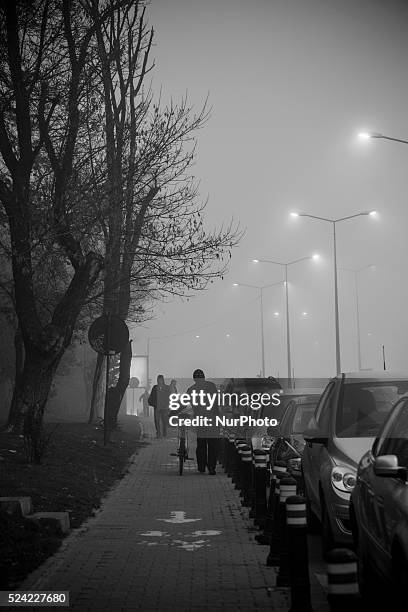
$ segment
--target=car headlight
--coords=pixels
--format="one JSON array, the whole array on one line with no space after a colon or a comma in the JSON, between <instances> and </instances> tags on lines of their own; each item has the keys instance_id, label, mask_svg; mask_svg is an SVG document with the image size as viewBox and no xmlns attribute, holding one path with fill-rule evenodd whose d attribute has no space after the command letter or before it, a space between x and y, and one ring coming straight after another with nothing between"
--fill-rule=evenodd
<instances>
[{"instance_id":1,"label":"car headlight","mask_svg":"<svg viewBox=\"0 0 408 612\"><path fill-rule=\"evenodd\" d=\"M299 457L295 458L292 458L287 461L287 466L289 470L293 470L300 471L301 467L301 458Z\"/></svg>"},{"instance_id":2,"label":"car headlight","mask_svg":"<svg viewBox=\"0 0 408 612\"><path fill-rule=\"evenodd\" d=\"M356 482L356 472L349 467L341 466L334 466L331 471L331 480L333 487L343 492L350 493L352 492L355 486Z\"/></svg>"}]
</instances>

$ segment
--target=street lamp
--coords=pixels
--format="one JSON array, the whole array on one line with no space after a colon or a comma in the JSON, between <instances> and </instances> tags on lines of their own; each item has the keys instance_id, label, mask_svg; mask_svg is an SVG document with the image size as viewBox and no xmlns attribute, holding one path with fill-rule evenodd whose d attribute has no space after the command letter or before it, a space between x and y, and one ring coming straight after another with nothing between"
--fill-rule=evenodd
<instances>
[{"instance_id":1,"label":"street lamp","mask_svg":"<svg viewBox=\"0 0 408 612\"><path fill-rule=\"evenodd\" d=\"M380 133L374 132L363 132L359 133L359 138L363 140L366 140L374 138L377 139L384 139L392 141L400 142L401 143L408 144L408 141L406 140L396 138L387 136Z\"/></svg>"},{"instance_id":2,"label":"street lamp","mask_svg":"<svg viewBox=\"0 0 408 612\"><path fill-rule=\"evenodd\" d=\"M339 324L338 288L337 271L337 261L336 238L336 224L347 220L362 216L375 216L377 211L365 211L359 213L336 219L329 219L314 215L303 213L291 213L292 216L297 217L305 217L326 222L332 224L333 232L333 252L334 274L334 291L335 313L335 329L336 351L336 373L340 374L341 370L340 349Z\"/></svg>"},{"instance_id":3,"label":"street lamp","mask_svg":"<svg viewBox=\"0 0 408 612\"><path fill-rule=\"evenodd\" d=\"M261 350L262 372L262 378L265 378L265 360L264 337L264 326L263 303L263 290L270 287L282 284L282 281L271 284L260 286L242 283L233 283L233 286L237 287L240 286L258 290L260 298L260 312L261 334Z\"/></svg>"},{"instance_id":4,"label":"street lamp","mask_svg":"<svg viewBox=\"0 0 408 612\"><path fill-rule=\"evenodd\" d=\"M319 259L319 254L313 254L315 255L300 258L287 262L280 262L267 259L253 259L253 263L268 263L276 265L283 266L285 270L285 279L284 283L285 287L286 309L286 332L287 354L287 369L288 387L291 388L292 371L291 360L290 333L289 308L288 276L288 267L297 263L307 260L315 260ZM296 216L298 216L296 212Z\"/></svg>"},{"instance_id":5,"label":"street lamp","mask_svg":"<svg viewBox=\"0 0 408 612\"><path fill-rule=\"evenodd\" d=\"M361 344L360 326L359 305L358 275L363 271L369 269L373 269L376 267L372 264L356 269L342 268L343 270L348 271L353 273L354 277L354 281L356 304L356 316L357 338L358 362L358 370L361 371L362 369Z\"/></svg>"}]
</instances>

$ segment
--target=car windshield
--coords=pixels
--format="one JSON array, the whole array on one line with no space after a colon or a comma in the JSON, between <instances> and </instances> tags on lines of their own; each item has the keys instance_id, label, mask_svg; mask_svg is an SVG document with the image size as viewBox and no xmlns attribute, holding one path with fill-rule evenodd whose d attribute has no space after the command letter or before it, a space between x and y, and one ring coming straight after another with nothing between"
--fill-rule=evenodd
<instances>
[{"instance_id":1,"label":"car windshield","mask_svg":"<svg viewBox=\"0 0 408 612\"><path fill-rule=\"evenodd\" d=\"M345 384L336 419L336 436L341 438L350 437L375 437L396 400L407 391L408 382L398 381L368 381L355 384Z\"/></svg>"},{"instance_id":2,"label":"car windshield","mask_svg":"<svg viewBox=\"0 0 408 612\"><path fill-rule=\"evenodd\" d=\"M300 405L297 408L293 419L292 428L292 433L297 434L302 434L308 427L310 421L315 411L317 402L308 404Z\"/></svg>"}]
</instances>

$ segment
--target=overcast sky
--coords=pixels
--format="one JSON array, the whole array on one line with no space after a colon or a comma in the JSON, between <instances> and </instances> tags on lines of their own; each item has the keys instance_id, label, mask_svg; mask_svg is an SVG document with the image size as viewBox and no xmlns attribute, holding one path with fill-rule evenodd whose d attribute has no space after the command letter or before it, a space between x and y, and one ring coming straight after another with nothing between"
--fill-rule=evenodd
<instances>
[{"instance_id":1,"label":"overcast sky","mask_svg":"<svg viewBox=\"0 0 408 612\"><path fill-rule=\"evenodd\" d=\"M359 273L362 368L382 368L381 347L384 343L388 369L408 370L406 262L408 258L407 229L408 146L383 140L359 141L357 133L367 129L408 140L407 104L408 96L408 2L347 0L153 0L147 12L156 33L154 87L178 100L184 93L198 109L208 93L212 111L210 120L198 136L198 153L194 174L200 179L202 199L209 198L206 219L209 228L234 217L247 232L239 247L234 250L228 275L188 302L178 300L157 306L154 320L133 331L134 353L144 354L150 336L150 374L154 378L159 371L167 377L190 376L194 367L202 367L209 376L256 376L260 371L260 309L256 291L231 285L235 282L264 285L282 280L284 271L277 266L250 262L255 257L286 261L320 253L320 262L303 262L289 269L293 368L297 376L330 376L335 374L334 317L331 225L322 222L288 216L291 209L334 219L373 208L379 212L376 218L361 217L338 226L338 268L361 268L373 263L377 267ZM283 285L264 290L266 374L286 376L286 353ZM341 355L343 371L357 369L356 317L353 273L339 269Z\"/></svg>"}]
</instances>

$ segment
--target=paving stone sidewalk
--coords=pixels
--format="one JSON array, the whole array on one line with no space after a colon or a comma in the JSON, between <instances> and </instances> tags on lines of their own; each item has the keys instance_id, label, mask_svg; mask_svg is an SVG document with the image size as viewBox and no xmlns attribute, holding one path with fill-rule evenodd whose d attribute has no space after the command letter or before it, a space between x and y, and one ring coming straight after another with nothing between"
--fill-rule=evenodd
<instances>
[{"instance_id":1,"label":"paving stone sidewalk","mask_svg":"<svg viewBox=\"0 0 408 612\"><path fill-rule=\"evenodd\" d=\"M59 552L28 578L18 590L70 590L71 609L81 611L177 610L181 611L222 610L246 611L269 610L289 610L289 589L275 588L276 569L265 567L267 548L255 544L253 522L248 519L248 511L241 506L238 494L219 465L216 476L197 473L195 461L188 462L182 477L177 474L177 458L169 455L176 450L176 436L172 431L168 440L155 440L133 457L129 472L104 501L100 511L79 530L67 538ZM194 456L195 441L191 440L190 454Z\"/></svg>"}]
</instances>

